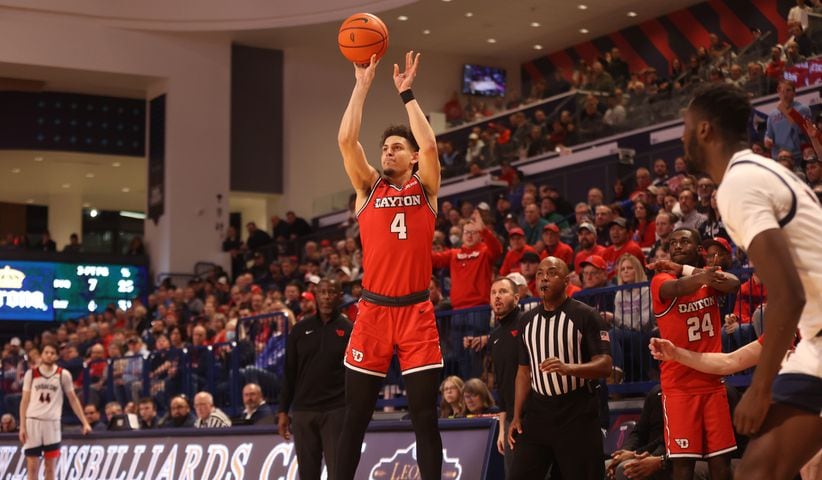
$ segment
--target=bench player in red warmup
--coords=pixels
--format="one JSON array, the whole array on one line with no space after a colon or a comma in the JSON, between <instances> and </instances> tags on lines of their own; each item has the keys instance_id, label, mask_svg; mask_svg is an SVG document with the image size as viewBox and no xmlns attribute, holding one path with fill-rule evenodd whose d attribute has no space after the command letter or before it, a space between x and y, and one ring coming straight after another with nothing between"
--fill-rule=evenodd
<instances>
[{"instance_id":1,"label":"bench player in red warmup","mask_svg":"<svg viewBox=\"0 0 822 480\"><path fill-rule=\"evenodd\" d=\"M673 464L673 480L693 479L695 459L707 459L712 479L727 480L731 478L730 465L730 453L737 449L726 391L721 376L703 373L675 362L663 362L661 366L661 383L665 425L664 436L668 456ZM664 271L657 273L651 281L652 302L661 337L669 340L679 347L696 352L721 352L721 318L716 296L736 291L740 281L731 274L707 268L680 278ZM670 246L672 260L689 268L688 274L701 263L700 247L701 241L699 233L692 229L680 228L671 235Z\"/></svg>"},{"instance_id":2,"label":"bench player in red warmup","mask_svg":"<svg viewBox=\"0 0 822 480\"><path fill-rule=\"evenodd\" d=\"M379 64L373 56L368 66L355 66L355 86L341 122L338 138L346 172L356 192L355 210L359 224L363 250L363 294L345 357L346 373L346 415L338 446L335 480L353 480L358 465L364 436L375 407L377 396L396 348L408 396L410 414L416 437L417 460L422 480L432 480L441 478L442 444L438 428L436 406L442 361L437 327L428 289L432 272L432 244L440 182L440 169L435 136L411 90L419 65L419 55L409 51L405 57L405 71L401 73L398 65L394 64L393 79L408 114L410 130L404 126L389 127L383 134L381 159L382 175L369 164L359 139L364 103Z\"/></svg>"}]
</instances>

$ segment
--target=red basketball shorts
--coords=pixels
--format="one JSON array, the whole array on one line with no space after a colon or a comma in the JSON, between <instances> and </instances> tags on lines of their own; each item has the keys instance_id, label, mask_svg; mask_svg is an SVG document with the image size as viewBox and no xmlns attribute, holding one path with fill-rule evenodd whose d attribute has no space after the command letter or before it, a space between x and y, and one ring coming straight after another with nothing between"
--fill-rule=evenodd
<instances>
[{"instance_id":1,"label":"red basketball shorts","mask_svg":"<svg viewBox=\"0 0 822 480\"><path fill-rule=\"evenodd\" d=\"M346 351L344 363L348 368L364 373L384 377L387 373L395 348L403 375L443 366L437 326L432 303L427 301L407 306L380 306L360 299L359 312Z\"/></svg>"},{"instance_id":2,"label":"red basketball shorts","mask_svg":"<svg viewBox=\"0 0 822 480\"><path fill-rule=\"evenodd\" d=\"M731 452L737 449L726 391L724 388L707 393L687 394L674 393L662 395L665 428L664 437L668 454L671 458L708 458Z\"/></svg>"}]
</instances>

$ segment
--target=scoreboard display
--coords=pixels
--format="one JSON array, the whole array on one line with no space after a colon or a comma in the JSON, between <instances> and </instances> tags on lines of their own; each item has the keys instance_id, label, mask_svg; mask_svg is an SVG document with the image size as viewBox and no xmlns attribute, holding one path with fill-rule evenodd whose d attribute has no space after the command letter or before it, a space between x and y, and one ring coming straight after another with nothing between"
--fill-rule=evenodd
<instances>
[{"instance_id":1,"label":"scoreboard display","mask_svg":"<svg viewBox=\"0 0 822 480\"><path fill-rule=\"evenodd\" d=\"M147 270L144 265L72 263L36 261L0 261L0 320L47 321L62 321L104 311L110 303L125 311L136 297L145 300L148 291Z\"/></svg>"}]
</instances>

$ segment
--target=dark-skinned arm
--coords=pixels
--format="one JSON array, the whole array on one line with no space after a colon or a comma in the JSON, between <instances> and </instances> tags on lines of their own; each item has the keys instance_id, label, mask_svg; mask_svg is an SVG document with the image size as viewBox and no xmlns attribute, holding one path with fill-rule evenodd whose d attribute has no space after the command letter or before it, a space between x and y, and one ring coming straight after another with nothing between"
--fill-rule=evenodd
<instances>
[{"instance_id":1,"label":"dark-skinned arm","mask_svg":"<svg viewBox=\"0 0 822 480\"><path fill-rule=\"evenodd\" d=\"M665 282L661 285L659 295L662 300L672 299L684 295L688 295L693 293L703 286L711 283L711 271L706 269L685 277L681 277L675 280L670 280Z\"/></svg>"},{"instance_id":2,"label":"dark-skinned arm","mask_svg":"<svg viewBox=\"0 0 822 480\"><path fill-rule=\"evenodd\" d=\"M513 449L516 442L514 436L514 432L521 435L522 431L521 421L524 405L530 391L530 386L531 370L530 366L524 365L519 365L515 381L515 400L513 417L508 435L509 444Z\"/></svg>"},{"instance_id":3,"label":"dark-skinned arm","mask_svg":"<svg viewBox=\"0 0 822 480\"><path fill-rule=\"evenodd\" d=\"M737 429L742 434L749 435L758 432L770 405L771 385L780 367L786 352L792 343L800 317L806 302L804 289L782 229L773 228L761 232L753 238L748 249L748 254L756 266L757 273L762 280L768 292L768 301L764 310L765 326L764 334L767 339L763 346L761 355L750 386L743 396L735 411L734 422Z\"/></svg>"}]
</instances>

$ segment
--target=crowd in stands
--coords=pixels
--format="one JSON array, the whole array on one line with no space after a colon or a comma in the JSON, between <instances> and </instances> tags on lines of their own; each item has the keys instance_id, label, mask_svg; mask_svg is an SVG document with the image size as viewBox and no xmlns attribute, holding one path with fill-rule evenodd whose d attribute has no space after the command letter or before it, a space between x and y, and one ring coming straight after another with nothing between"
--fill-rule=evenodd
<instances>
[{"instance_id":1,"label":"crowd in stands","mask_svg":"<svg viewBox=\"0 0 822 480\"><path fill-rule=\"evenodd\" d=\"M616 49L574 72L570 83L561 75L535 85L529 100L538 100L568 87L606 93L608 109L593 92L586 96L583 111L577 118L562 110L554 119L537 109L532 119L519 112L509 115L509 126L470 132L468 152L458 154L448 142L441 144L443 166L500 165L500 176L508 185L504 193L480 203L440 201L433 246L435 271L429 289L440 320L446 376L441 385L441 417L462 417L497 413L487 339L495 321L488 305L492 280L505 275L516 283L523 310L540 303L535 283L536 265L549 254L565 261L571 271L568 294L597 308L611 329L614 367L613 383L655 379L656 371L647 351L647 340L656 333L647 282L653 274L646 265L670 257L668 239L676 228L694 228L702 235L705 263L731 270L752 266L727 235L716 205L716 186L710 178L691 175L683 158L660 159L609 186L591 186L583 203L571 204L553 185L532 183L511 165L509 153L524 150L530 155L583 140L621 122L634 109L707 81L733 81L757 96L777 88L771 65L784 61L781 47L765 68L755 61L744 70L734 59L732 48L713 40L684 64L675 60L667 76L651 71L631 74ZM39 348L48 342L59 345L60 365L71 373L94 428L220 427L277 422L270 404L276 403L287 327L317 312L314 290L321 279L334 279L344 286L344 312L355 322L362 289L362 252L355 218L350 218L336 234L318 238L304 219L289 211L284 220L273 216L269 231L248 222L246 239L230 227L222 247L232 258L230 273L218 268L178 286L164 280L144 303L136 298L127 311L111 306L103 312L72 320L30 338L14 338L2 345L2 431L14 430L24 372L38 363ZM750 147L800 175L822 196L822 144L793 123L785 125L788 108L807 118L811 113L793 100L793 84L781 82L778 89L782 106L768 121L766 136ZM737 348L759 335L767 292L755 274L747 276L737 295L728 297L722 306L728 348ZM231 405L233 372L239 373L242 405ZM401 391L401 379L389 375L386 395ZM457 117L471 121L477 113L460 113ZM517 109L519 101L504 106Z\"/></svg>"},{"instance_id":2,"label":"crowd in stands","mask_svg":"<svg viewBox=\"0 0 822 480\"><path fill-rule=\"evenodd\" d=\"M5 251L27 251L58 252L57 244L52 238L49 231L46 230L38 235L33 235L8 233L4 235L0 235L0 252ZM135 256L142 256L146 254L144 245L140 236L133 236L126 249L122 253L126 255ZM82 253L85 251L78 234L72 233L67 244L60 251L66 253Z\"/></svg>"},{"instance_id":3,"label":"crowd in stands","mask_svg":"<svg viewBox=\"0 0 822 480\"><path fill-rule=\"evenodd\" d=\"M443 108L448 126L473 125L469 130L459 130L460 137L447 136L440 141L439 148L445 176L482 175L487 169L499 167L503 162L535 157L550 152L567 152L569 147L633 129L677 118L696 87L709 82L725 82L743 88L752 98L775 93L785 70L822 52L822 15L822 4L816 0L796 8L788 19L789 38L777 39L775 32L763 32L756 28L751 29L752 43L737 50L714 34L709 35L709 44L699 48L687 59L670 58L668 71L659 71L652 67L632 72L617 47L602 53L595 58L582 59L572 71L557 70L547 77L533 81L527 96L512 90L507 96L489 100L485 97L467 97L461 100L456 91ZM534 108L527 107L565 92L575 92L574 99L548 111L543 104ZM489 123L482 120L500 115Z\"/></svg>"}]
</instances>

